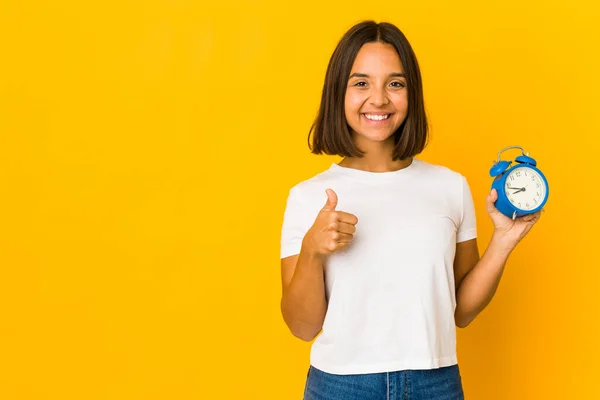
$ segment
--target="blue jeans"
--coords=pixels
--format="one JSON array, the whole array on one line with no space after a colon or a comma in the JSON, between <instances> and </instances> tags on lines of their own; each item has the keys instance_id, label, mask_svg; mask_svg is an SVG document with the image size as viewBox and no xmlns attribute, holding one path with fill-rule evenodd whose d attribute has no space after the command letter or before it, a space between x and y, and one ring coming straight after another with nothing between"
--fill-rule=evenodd
<instances>
[{"instance_id":1,"label":"blue jeans","mask_svg":"<svg viewBox=\"0 0 600 400\"><path fill-rule=\"evenodd\" d=\"M459 368L457 364L451 366L426 370L407 370L390 372L348 375L329 374L312 366L309 367L303 400L464 400L464 396Z\"/></svg>"}]
</instances>

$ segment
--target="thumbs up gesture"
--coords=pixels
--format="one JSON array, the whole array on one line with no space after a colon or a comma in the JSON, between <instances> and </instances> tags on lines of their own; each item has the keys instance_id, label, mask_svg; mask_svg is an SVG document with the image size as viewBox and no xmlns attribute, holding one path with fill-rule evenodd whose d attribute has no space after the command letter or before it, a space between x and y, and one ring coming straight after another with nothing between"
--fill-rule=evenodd
<instances>
[{"instance_id":1,"label":"thumbs up gesture","mask_svg":"<svg viewBox=\"0 0 600 400\"><path fill-rule=\"evenodd\" d=\"M303 245L312 253L322 256L330 255L347 247L353 239L353 236L358 219L355 215L341 211L336 210L338 201L337 194L331 189L326 190L328 200L317 216L314 223L307 233L304 238Z\"/></svg>"}]
</instances>

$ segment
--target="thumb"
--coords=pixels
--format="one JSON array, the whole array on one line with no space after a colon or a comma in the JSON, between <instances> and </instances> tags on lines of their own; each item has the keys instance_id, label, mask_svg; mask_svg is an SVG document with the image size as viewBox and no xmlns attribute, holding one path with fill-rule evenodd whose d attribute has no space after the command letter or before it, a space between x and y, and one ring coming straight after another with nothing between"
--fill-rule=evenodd
<instances>
[{"instance_id":1,"label":"thumb","mask_svg":"<svg viewBox=\"0 0 600 400\"><path fill-rule=\"evenodd\" d=\"M328 198L326 203L322 210L325 211L334 211L337 205L338 201L337 195L332 189L328 189L326 190L327 196Z\"/></svg>"},{"instance_id":2,"label":"thumb","mask_svg":"<svg viewBox=\"0 0 600 400\"><path fill-rule=\"evenodd\" d=\"M494 203L498 198L498 194L496 190L497 189L492 189L490 193L488 195L486 199L486 206L488 214L492 215L498 212L496 208Z\"/></svg>"}]
</instances>

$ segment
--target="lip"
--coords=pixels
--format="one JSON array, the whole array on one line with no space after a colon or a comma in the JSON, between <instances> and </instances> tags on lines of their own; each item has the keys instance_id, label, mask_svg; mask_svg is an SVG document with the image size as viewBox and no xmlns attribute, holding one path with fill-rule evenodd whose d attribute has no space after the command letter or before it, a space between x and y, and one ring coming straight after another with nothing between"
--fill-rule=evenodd
<instances>
[{"instance_id":1,"label":"lip","mask_svg":"<svg viewBox=\"0 0 600 400\"><path fill-rule=\"evenodd\" d=\"M362 113L361 115L361 119L367 123L367 124L375 126L380 126L388 124L392 117L393 113ZM386 119L378 121L376 120L371 120L366 117L365 114L374 115L385 115L390 114L390 116Z\"/></svg>"},{"instance_id":2,"label":"lip","mask_svg":"<svg viewBox=\"0 0 600 400\"><path fill-rule=\"evenodd\" d=\"M376 111L372 112L364 112L361 114L378 115L382 115L393 114L392 112L380 111Z\"/></svg>"}]
</instances>

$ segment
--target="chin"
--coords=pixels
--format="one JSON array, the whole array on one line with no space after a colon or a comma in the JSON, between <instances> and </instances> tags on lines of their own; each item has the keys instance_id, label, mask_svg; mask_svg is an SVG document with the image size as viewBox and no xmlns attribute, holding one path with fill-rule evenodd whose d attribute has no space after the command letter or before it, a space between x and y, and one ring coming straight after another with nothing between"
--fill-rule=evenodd
<instances>
[{"instance_id":1,"label":"chin","mask_svg":"<svg viewBox=\"0 0 600 400\"><path fill-rule=\"evenodd\" d=\"M388 140L393 136L393 131L392 133L384 134L364 133L358 133L359 136L367 140L377 142L384 142Z\"/></svg>"},{"instance_id":2,"label":"chin","mask_svg":"<svg viewBox=\"0 0 600 400\"><path fill-rule=\"evenodd\" d=\"M394 134L395 131L396 133L397 128L391 129L382 129L367 127L368 128L360 127L363 129L358 130L362 136L364 136L372 138L388 138Z\"/></svg>"}]
</instances>

